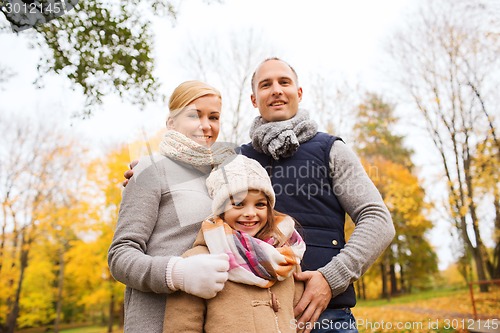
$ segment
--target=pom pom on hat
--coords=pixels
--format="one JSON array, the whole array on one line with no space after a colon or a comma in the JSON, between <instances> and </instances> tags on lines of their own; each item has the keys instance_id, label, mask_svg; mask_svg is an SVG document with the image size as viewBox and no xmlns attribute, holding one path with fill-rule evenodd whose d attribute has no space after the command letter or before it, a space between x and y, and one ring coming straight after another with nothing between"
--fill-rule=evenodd
<instances>
[{"instance_id":1,"label":"pom pom on hat","mask_svg":"<svg viewBox=\"0 0 500 333\"><path fill-rule=\"evenodd\" d=\"M275 195L271 181L266 171L258 162L243 155L233 155L228 158L215 169L210 174L206 181L209 196L213 199L212 206L212 210L213 214L218 215L224 212L224 207L225 203L230 197L242 192L248 192L248 190L259 190L265 194L269 199L271 205L274 209L275 201Z\"/></svg>"}]
</instances>

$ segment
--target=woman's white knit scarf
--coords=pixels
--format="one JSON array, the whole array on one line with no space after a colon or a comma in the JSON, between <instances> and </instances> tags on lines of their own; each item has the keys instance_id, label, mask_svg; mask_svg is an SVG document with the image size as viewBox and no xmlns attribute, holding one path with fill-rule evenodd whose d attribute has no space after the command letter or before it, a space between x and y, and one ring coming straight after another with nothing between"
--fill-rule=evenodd
<instances>
[{"instance_id":1,"label":"woman's white knit scarf","mask_svg":"<svg viewBox=\"0 0 500 333\"><path fill-rule=\"evenodd\" d=\"M206 166L213 167L220 164L225 158L235 154L235 146L227 143L215 143L209 148L201 145L190 139L184 135L174 130L168 130L165 135L159 146L160 153L174 160L180 161L196 167L202 167Z\"/></svg>"},{"instance_id":2,"label":"woman's white knit scarf","mask_svg":"<svg viewBox=\"0 0 500 333\"><path fill-rule=\"evenodd\" d=\"M250 130L250 136L252 139L252 145L256 151L272 156L276 160L292 156L297 150L302 143L307 141L316 135L317 131L317 125L314 121L309 119L309 115L307 111L303 110L299 110L293 118L283 121L267 122L259 116L255 118Z\"/></svg>"}]
</instances>

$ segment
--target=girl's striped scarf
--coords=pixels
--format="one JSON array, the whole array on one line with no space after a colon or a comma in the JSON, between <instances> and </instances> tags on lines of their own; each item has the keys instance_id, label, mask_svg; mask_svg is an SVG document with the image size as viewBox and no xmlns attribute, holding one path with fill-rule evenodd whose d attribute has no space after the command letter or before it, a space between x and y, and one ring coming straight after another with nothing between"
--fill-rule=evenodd
<instances>
[{"instance_id":1,"label":"girl's striped scarf","mask_svg":"<svg viewBox=\"0 0 500 333\"><path fill-rule=\"evenodd\" d=\"M269 288L277 281L282 281L291 276L299 264L305 251L305 243L294 227L294 220L287 215L275 217L279 230L289 239L283 246L274 247L275 239L271 238L265 241L252 237L245 233L240 232L233 229L219 217L204 221L201 228L205 243L212 254L225 253L229 255L229 281L258 286L264 288Z\"/></svg>"}]
</instances>

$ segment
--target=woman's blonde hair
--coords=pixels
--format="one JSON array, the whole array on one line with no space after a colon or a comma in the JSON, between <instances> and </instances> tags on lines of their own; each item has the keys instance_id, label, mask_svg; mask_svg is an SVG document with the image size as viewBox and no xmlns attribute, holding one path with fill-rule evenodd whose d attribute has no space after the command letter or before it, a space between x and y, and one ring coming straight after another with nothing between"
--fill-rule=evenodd
<instances>
[{"instance_id":1,"label":"woman's blonde hair","mask_svg":"<svg viewBox=\"0 0 500 333\"><path fill-rule=\"evenodd\" d=\"M186 81L177 86L173 92L170 98L169 103L169 118L175 117L177 115L187 106L197 99L209 95L214 95L222 99L221 95L219 91L213 87L203 82L195 80Z\"/></svg>"}]
</instances>

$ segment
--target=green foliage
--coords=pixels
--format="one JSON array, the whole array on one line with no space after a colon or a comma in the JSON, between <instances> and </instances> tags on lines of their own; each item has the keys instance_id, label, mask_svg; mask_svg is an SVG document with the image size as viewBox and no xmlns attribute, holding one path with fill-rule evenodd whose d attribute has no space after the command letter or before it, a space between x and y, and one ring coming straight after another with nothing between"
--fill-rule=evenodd
<instances>
[{"instance_id":1,"label":"green foliage","mask_svg":"<svg viewBox=\"0 0 500 333\"><path fill-rule=\"evenodd\" d=\"M117 94L122 100L144 107L148 102L162 100L157 77L153 74L155 67L153 21L156 17L167 18L175 23L180 0L146 0L112 1L102 0L88 1L80 0L76 6L61 16L46 12L41 15L39 23L31 30L24 32L35 39L35 45L44 52L37 65L39 76L36 83L42 86L45 73L54 73L68 78L75 87L81 90L86 98L86 105L80 116L89 117L101 103L104 95ZM2 13L7 21L22 30L23 23L34 17L27 18L23 16L15 17L2 10ZM4 67L0 70L0 85L11 75ZM220 0L204 0L208 3L221 2ZM77 1L65 2L69 7ZM39 2L47 4L45 0Z\"/></svg>"},{"instance_id":2,"label":"green foliage","mask_svg":"<svg viewBox=\"0 0 500 333\"><path fill-rule=\"evenodd\" d=\"M46 52L38 67L41 79L44 73L53 72L66 76L77 86L81 87L87 99L87 108L84 115L91 115L93 105L101 102L104 95L114 92L127 101L137 104L143 105L158 98L158 83L153 74L154 67L153 50L153 38L151 17L156 12L169 13L175 18L175 11L169 2L162 6L155 2L151 3L156 9L147 8L146 4L136 1L118 2L96 1L80 1L73 11L55 20L35 28L38 33L38 43Z\"/></svg>"},{"instance_id":3,"label":"green foliage","mask_svg":"<svg viewBox=\"0 0 500 333\"><path fill-rule=\"evenodd\" d=\"M369 300L358 300L357 305L364 307L379 307L390 304L407 304L418 301L422 301L429 300L440 297L447 297L452 298L458 294L461 294L468 289L462 288L444 288L437 290L429 290L416 293L397 296L393 297L390 301L385 299Z\"/></svg>"},{"instance_id":4,"label":"green foliage","mask_svg":"<svg viewBox=\"0 0 500 333\"><path fill-rule=\"evenodd\" d=\"M411 149L406 148L403 143L404 137L394 134L393 128L398 120L394 115L394 106L384 101L382 97L372 93L368 93L365 98L364 102L358 106L357 115L357 121L354 128L358 150L361 156L368 158L378 156L402 165L408 168L412 168L413 164L410 158L413 153Z\"/></svg>"}]
</instances>

